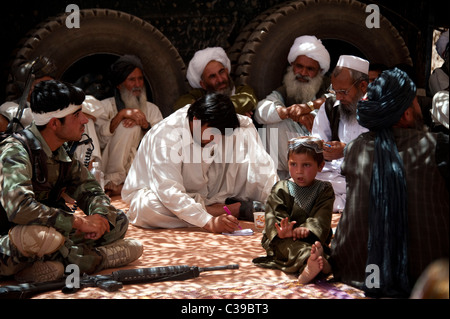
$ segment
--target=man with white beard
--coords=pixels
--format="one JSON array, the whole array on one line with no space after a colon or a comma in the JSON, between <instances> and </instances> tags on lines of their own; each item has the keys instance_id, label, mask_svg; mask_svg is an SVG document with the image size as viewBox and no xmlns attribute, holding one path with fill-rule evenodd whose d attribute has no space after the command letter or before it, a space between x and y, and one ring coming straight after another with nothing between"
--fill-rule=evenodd
<instances>
[{"instance_id":1,"label":"man with white beard","mask_svg":"<svg viewBox=\"0 0 450 319\"><path fill-rule=\"evenodd\" d=\"M289 169L287 164L288 142L291 138L310 135L315 113L310 114L325 101L325 96L329 81L325 74L329 70L330 60L330 55L320 40L313 36L306 35L297 38L292 46L288 55L288 60L290 64L284 77L282 86L272 92L263 100L259 102L255 111L255 120L264 126L260 133L267 150L277 165L278 174L281 179L289 178Z\"/></svg>"},{"instance_id":2,"label":"man with white beard","mask_svg":"<svg viewBox=\"0 0 450 319\"><path fill-rule=\"evenodd\" d=\"M341 55L336 66L331 75L331 85L329 92L332 94L320 108L315 118L311 134L325 141L324 156L326 163L322 171L317 174L316 178L324 181L328 181L332 184L335 194L335 199L333 211L341 211L345 208L346 194L346 182L345 177L341 175L341 165L344 159L344 149L347 144L369 129L360 126L357 120L356 113L358 102L363 98L366 93L369 81L369 62L356 56L346 55Z\"/></svg>"},{"instance_id":3,"label":"man with white beard","mask_svg":"<svg viewBox=\"0 0 450 319\"><path fill-rule=\"evenodd\" d=\"M147 101L142 64L138 57L131 55L123 55L111 67L110 79L115 89L115 95L102 101L105 111L97 120L96 125L102 150L102 170L105 176L105 192L111 196L120 194L129 169L134 158L141 139L150 128L163 119L161 112L156 105Z\"/></svg>"}]
</instances>

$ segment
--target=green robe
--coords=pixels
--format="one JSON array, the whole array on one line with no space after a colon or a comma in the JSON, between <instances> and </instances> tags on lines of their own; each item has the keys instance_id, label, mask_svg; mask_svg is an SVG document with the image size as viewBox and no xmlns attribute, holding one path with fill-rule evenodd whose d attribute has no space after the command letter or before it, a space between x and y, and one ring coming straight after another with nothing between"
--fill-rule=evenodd
<instances>
[{"instance_id":1,"label":"green robe","mask_svg":"<svg viewBox=\"0 0 450 319\"><path fill-rule=\"evenodd\" d=\"M311 185L307 187L301 187L289 180L282 180L275 184L266 202L265 217L265 226L261 243L267 253L266 257L255 258L252 262L262 267L280 269L289 273L298 273L302 272L310 255L311 247L315 241L320 241L324 247L330 243L332 233L331 228L332 211L335 196L331 183L317 180ZM300 227L305 227L310 230L310 234L306 238L294 240L290 238L279 239L275 225L287 216L290 221L297 221L293 228Z\"/></svg>"}]
</instances>

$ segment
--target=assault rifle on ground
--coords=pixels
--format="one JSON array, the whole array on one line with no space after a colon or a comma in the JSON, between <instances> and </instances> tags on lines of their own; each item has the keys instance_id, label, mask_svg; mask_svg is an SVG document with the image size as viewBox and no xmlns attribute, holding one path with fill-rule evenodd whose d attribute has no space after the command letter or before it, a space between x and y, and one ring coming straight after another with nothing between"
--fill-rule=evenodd
<instances>
[{"instance_id":1,"label":"assault rifle on ground","mask_svg":"<svg viewBox=\"0 0 450 319\"><path fill-rule=\"evenodd\" d=\"M122 288L124 284L132 284L149 283L167 281L179 281L199 277L201 272L231 269L239 269L239 265L234 264L224 266L208 267L200 268L202 267L184 265L178 266L156 267L133 269L126 269L113 272L109 275L83 275L79 281L79 288L74 285L67 285L65 277L61 280L39 283L26 283L15 285L0 286L0 299L26 299L40 293L61 289L63 293L74 293L86 287L98 287L110 292L114 292Z\"/></svg>"}]
</instances>

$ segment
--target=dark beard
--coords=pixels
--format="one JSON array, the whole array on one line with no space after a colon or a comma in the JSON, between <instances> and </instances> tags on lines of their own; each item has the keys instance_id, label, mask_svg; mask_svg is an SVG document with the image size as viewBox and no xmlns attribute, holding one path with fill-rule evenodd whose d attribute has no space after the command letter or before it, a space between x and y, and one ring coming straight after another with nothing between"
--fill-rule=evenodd
<instances>
[{"instance_id":1,"label":"dark beard","mask_svg":"<svg viewBox=\"0 0 450 319\"><path fill-rule=\"evenodd\" d=\"M344 105L340 103L339 106L339 111L340 115L344 121L349 122L354 119L356 119L356 107L353 107L353 105Z\"/></svg>"}]
</instances>

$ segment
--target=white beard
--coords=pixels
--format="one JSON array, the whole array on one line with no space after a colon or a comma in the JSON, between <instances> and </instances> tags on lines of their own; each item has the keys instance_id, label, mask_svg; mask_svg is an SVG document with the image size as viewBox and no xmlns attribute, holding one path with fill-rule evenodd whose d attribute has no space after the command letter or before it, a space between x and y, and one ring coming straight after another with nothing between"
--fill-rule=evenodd
<instances>
[{"instance_id":1,"label":"white beard","mask_svg":"<svg viewBox=\"0 0 450 319\"><path fill-rule=\"evenodd\" d=\"M125 107L129 108L133 108L143 110L145 109L147 101L146 90L145 85L141 90L141 94L138 96L134 96L133 93L124 87L119 88L121 98L124 103Z\"/></svg>"},{"instance_id":2,"label":"white beard","mask_svg":"<svg viewBox=\"0 0 450 319\"><path fill-rule=\"evenodd\" d=\"M293 99L298 103L304 103L315 100L318 92L322 84L323 80L323 74L319 73L313 78L309 78L309 82L301 82L297 80L295 75L292 70L293 66L289 66L283 80L283 83L286 87L287 96Z\"/></svg>"}]
</instances>

